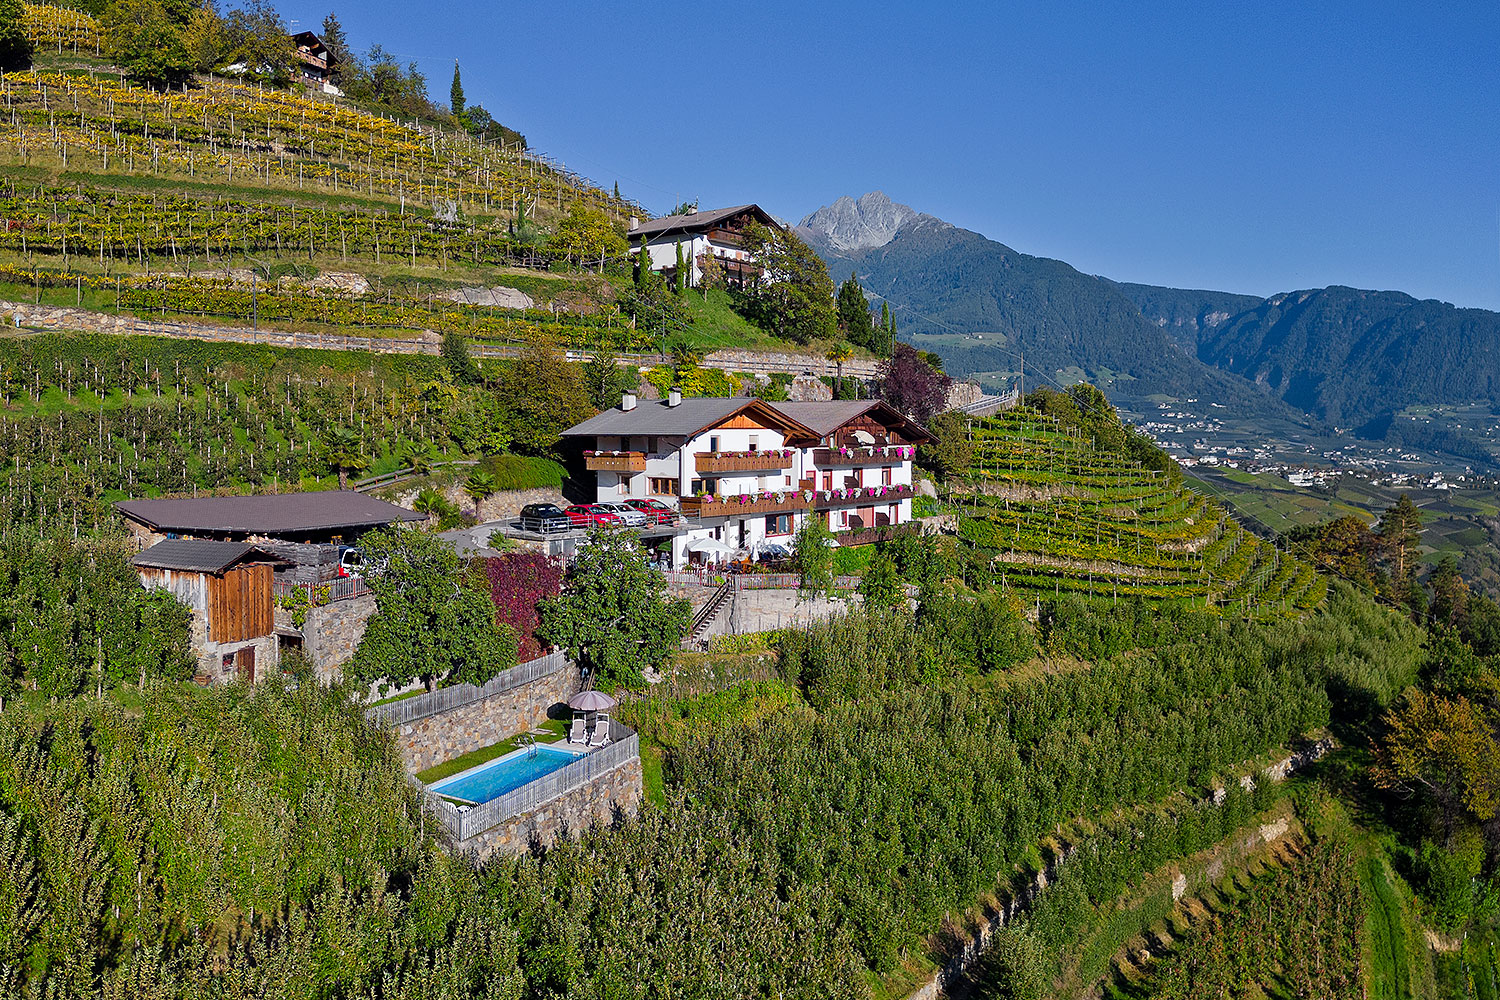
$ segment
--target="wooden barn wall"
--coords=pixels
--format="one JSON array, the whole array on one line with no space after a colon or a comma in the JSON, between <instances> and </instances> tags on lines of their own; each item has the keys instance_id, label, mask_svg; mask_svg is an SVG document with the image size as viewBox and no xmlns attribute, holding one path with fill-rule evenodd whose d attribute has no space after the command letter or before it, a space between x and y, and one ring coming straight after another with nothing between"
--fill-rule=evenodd
<instances>
[{"instance_id":1,"label":"wooden barn wall","mask_svg":"<svg viewBox=\"0 0 1500 1000\"><path fill-rule=\"evenodd\" d=\"M222 643L240 641L270 634L274 629L272 590L273 568L268 564L252 564L231 569L221 577L209 578L207 609L210 642Z\"/></svg>"}]
</instances>

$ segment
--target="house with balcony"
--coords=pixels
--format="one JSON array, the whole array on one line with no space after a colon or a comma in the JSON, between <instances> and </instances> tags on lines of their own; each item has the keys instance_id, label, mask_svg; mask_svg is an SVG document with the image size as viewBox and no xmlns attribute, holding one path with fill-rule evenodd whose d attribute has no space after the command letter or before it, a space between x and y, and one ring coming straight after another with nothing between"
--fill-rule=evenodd
<instances>
[{"instance_id":1,"label":"house with balcony","mask_svg":"<svg viewBox=\"0 0 1500 1000\"><path fill-rule=\"evenodd\" d=\"M772 229L781 229L781 224L757 205L751 204L715 210L700 210L643 222L631 218L628 235L634 252L645 243L652 269L671 279L675 275L679 245L689 273L685 284L695 288L702 280L704 265L709 257L714 259L727 287L742 289L761 275L760 266L744 248L743 229L753 221Z\"/></svg>"},{"instance_id":2,"label":"house with balcony","mask_svg":"<svg viewBox=\"0 0 1500 1000\"><path fill-rule=\"evenodd\" d=\"M596 500L607 503L642 497L661 499L680 508L684 521L675 533L658 543L676 566L755 556L777 545L786 546L807 517L816 515L851 542L869 540L866 529L891 527L911 522L912 464L917 446L932 439L926 431L880 401L772 403L750 398L683 398L674 390L665 401L642 401L627 393L619 407L598 414L564 432L565 437L583 440L585 467L594 475Z\"/></svg>"}]
</instances>

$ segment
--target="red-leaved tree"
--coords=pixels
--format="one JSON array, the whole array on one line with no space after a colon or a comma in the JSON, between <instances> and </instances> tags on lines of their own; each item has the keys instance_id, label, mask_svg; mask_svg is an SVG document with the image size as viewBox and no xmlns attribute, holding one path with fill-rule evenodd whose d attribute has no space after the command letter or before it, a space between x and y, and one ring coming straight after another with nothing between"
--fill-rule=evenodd
<instances>
[{"instance_id":1,"label":"red-leaved tree","mask_svg":"<svg viewBox=\"0 0 1500 1000\"><path fill-rule=\"evenodd\" d=\"M557 596L561 591L564 571L559 561L536 552L513 552L486 559L486 571L498 620L514 628L519 638L519 656L523 662L540 656L544 649L535 634L539 624L538 604L543 600Z\"/></svg>"},{"instance_id":2,"label":"red-leaved tree","mask_svg":"<svg viewBox=\"0 0 1500 1000\"><path fill-rule=\"evenodd\" d=\"M898 344L882 372L880 397L911 418L924 423L943 409L951 381L949 377L936 369L916 350L908 345Z\"/></svg>"}]
</instances>

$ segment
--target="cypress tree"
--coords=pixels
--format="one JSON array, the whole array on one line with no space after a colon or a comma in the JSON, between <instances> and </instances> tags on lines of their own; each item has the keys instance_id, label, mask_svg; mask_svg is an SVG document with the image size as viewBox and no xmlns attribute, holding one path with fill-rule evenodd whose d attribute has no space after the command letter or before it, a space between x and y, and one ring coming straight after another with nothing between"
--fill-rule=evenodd
<instances>
[{"instance_id":1,"label":"cypress tree","mask_svg":"<svg viewBox=\"0 0 1500 1000\"><path fill-rule=\"evenodd\" d=\"M686 287L685 264L682 245L679 241L676 245L676 255L675 274L673 284L674 293L682 294Z\"/></svg>"},{"instance_id":2,"label":"cypress tree","mask_svg":"<svg viewBox=\"0 0 1500 1000\"><path fill-rule=\"evenodd\" d=\"M837 297L837 316L839 324L850 343L868 349L876 349L874 332L870 319L868 301L855 275L851 273L850 278L840 286Z\"/></svg>"},{"instance_id":3,"label":"cypress tree","mask_svg":"<svg viewBox=\"0 0 1500 1000\"><path fill-rule=\"evenodd\" d=\"M615 181L613 187L613 198L618 201L621 197L619 188L618 181Z\"/></svg>"},{"instance_id":4,"label":"cypress tree","mask_svg":"<svg viewBox=\"0 0 1500 1000\"><path fill-rule=\"evenodd\" d=\"M462 86L458 61L455 59L455 67L450 92L450 105L452 114L457 117L462 115L466 106L464 91Z\"/></svg>"},{"instance_id":5,"label":"cypress tree","mask_svg":"<svg viewBox=\"0 0 1500 1000\"><path fill-rule=\"evenodd\" d=\"M874 349L879 355L889 355L892 349L894 338L891 315L888 303L882 300L881 314L878 332L878 339Z\"/></svg>"},{"instance_id":6,"label":"cypress tree","mask_svg":"<svg viewBox=\"0 0 1500 1000\"><path fill-rule=\"evenodd\" d=\"M636 268L635 282L638 289L644 287L651 269L650 257L645 239L643 240L638 253Z\"/></svg>"}]
</instances>

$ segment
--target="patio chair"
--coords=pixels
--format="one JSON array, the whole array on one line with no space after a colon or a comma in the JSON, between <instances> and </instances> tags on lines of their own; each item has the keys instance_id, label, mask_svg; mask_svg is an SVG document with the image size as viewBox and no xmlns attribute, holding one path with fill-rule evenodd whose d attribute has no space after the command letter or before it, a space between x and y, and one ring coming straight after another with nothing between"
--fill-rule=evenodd
<instances>
[{"instance_id":1,"label":"patio chair","mask_svg":"<svg viewBox=\"0 0 1500 1000\"><path fill-rule=\"evenodd\" d=\"M610 723L608 717L601 716L596 721L595 726L588 745L598 747L609 743Z\"/></svg>"},{"instance_id":2,"label":"patio chair","mask_svg":"<svg viewBox=\"0 0 1500 1000\"><path fill-rule=\"evenodd\" d=\"M588 739L586 725L586 721L584 717L580 716L573 719L567 736L567 743L587 744Z\"/></svg>"}]
</instances>

